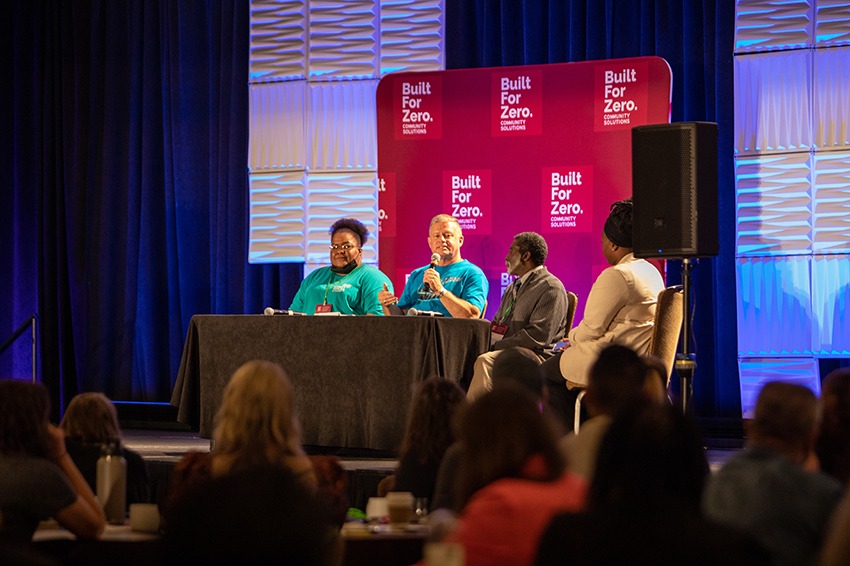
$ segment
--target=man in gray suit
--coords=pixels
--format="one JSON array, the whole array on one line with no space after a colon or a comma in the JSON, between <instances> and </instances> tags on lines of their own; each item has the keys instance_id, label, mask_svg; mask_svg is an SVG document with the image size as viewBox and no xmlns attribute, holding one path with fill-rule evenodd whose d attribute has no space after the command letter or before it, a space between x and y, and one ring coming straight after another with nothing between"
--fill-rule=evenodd
<instances>
[{"instance_id":1,"label":"man in gray suit","mask_svg":"<svg viewBox=\"0 0 850 566\"><path fill-rule=\"evenodd\" d=\"M548 251L547 243L541 235L533 232L524 232L515 236L505 260L508 272L519 277L504 291L499 308L492 321L490 351L479 356L475 362L474 373L467 395L471 401L493 388L491 374L494 361L501 351L516 346L531 349L542 361L552 356L554 346L566 333L567 297L565 289L560 280L549 272L544 264Z\"/></svg>"}]
</instances>

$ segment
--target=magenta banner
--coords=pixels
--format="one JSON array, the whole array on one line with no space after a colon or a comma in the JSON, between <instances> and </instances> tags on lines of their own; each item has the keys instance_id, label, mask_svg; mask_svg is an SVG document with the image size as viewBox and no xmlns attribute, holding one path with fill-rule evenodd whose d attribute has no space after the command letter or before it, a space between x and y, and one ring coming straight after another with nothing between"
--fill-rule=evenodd
<instances>
[{"instance_id":1,"label":"magenta banner","mask_svg":"<svg viewBox=\"0 0 850 566\"><path fill-rule=\"evenodd\" d=\"M639 125L670 122L671 72L667 62L657 57L635 58L546 65L392 74L381 79L377 93L380 266L400 292L410 271L428 263L431 254L426 241L429 220L439 212L457 217L464 231L463 256L483 269L489 280L488 319L498 306L501 293L510 281L503 261L514 235L523 231L539 231L549 243L548 268L579 296L578 323L591 285L606 263L600 247L601 230L611 202L631 196L631 127Z\"/></svg>"}]
</instances>

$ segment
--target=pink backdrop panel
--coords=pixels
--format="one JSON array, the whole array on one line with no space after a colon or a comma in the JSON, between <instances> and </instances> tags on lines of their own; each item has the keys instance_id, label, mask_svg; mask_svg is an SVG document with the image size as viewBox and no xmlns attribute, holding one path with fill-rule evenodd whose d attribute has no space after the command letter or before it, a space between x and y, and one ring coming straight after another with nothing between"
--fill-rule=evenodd
<instances>
[{"instance_id":1,"label":"pink backdrop panel","mask_svg":"<svg viewBox=\"0 0 850 566\"><path fill-rule=\"evenodd\" d=\"M509 280L503 261L513 237L521 231L539 231L549 244L548 268L580 299L575 322L579 322L591 284L606 265L600 246L601 230L611 202L631 196L631 127L647 124L669 123L672 79L668 63L657 56L574 63L394 74L382 78L377 91L380 268L391 278L399 294L410 271L429 262L430 252L426 243L428 223L435 214L448 213L458 218L464 230L463 256L483 269L490 282L487 317L491 317Z\"/></svg>"}]
</instances>

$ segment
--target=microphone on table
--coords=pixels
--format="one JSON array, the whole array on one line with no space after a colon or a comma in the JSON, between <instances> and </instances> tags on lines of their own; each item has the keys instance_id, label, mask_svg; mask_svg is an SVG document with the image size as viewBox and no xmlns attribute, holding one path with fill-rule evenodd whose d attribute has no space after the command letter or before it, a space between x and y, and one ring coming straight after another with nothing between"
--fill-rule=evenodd
<instances>
[{"instance_id":1,"label":"microphone on table","mask_svg":"<svg viewBox=\"0 0 850 566\"><path fill-rule=\"evenodd\" d=\"M436 311L423 310L419 310L415 308L411 308L407 310L407 316L416 316L439 317L444 317L443 313Z\"/></svg>"},{"instance_id":2,"label":"microphone on table","mask_svg":"<svg viewBox=\"0 0 850 566\"><path fill-rule=\"evenodd\" d=\"M285 310L275 309L271 307L265 307L263 314L267 316L276 315L288 315L292 316L305 314L296 311L290 310Z\"/></svg>"},{"instance_id":3,"label":"microphone on table","mask_svg":"<svg viewBox=\"0 0 850 566\"><path fill-rule=\"evenodd\" d=\"M440 260L440 255L437 253L433 253L431 257L430 262L429 268L432 269L436 267ZM427 283L423 283L422 292L427 292L431 289Z\"/></svg>"}]
</instances>

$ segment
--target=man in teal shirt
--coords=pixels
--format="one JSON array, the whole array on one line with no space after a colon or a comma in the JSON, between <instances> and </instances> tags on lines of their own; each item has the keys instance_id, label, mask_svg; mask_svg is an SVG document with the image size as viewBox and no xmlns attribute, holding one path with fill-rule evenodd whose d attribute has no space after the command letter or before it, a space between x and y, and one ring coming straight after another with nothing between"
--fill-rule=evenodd
<instances>
[{"instance_id":1,"label":"man in teal shirt","mask_svg":"<svg viewBox=\"0 0 850 566\"><path fill-rule=\"evenodd\" d=\"M331 240L330 249L331 266L316 269L304 279L290 307L291 310L308 314L318 314L332 312L350 315L383 315L383 310L377 296L385 284L392 289L390 279L376 268L362 263L362 247L368 239L368 229L359 221L352 218L342 218L334 223L330 229Z\"/></svg>"}]
</instances>

